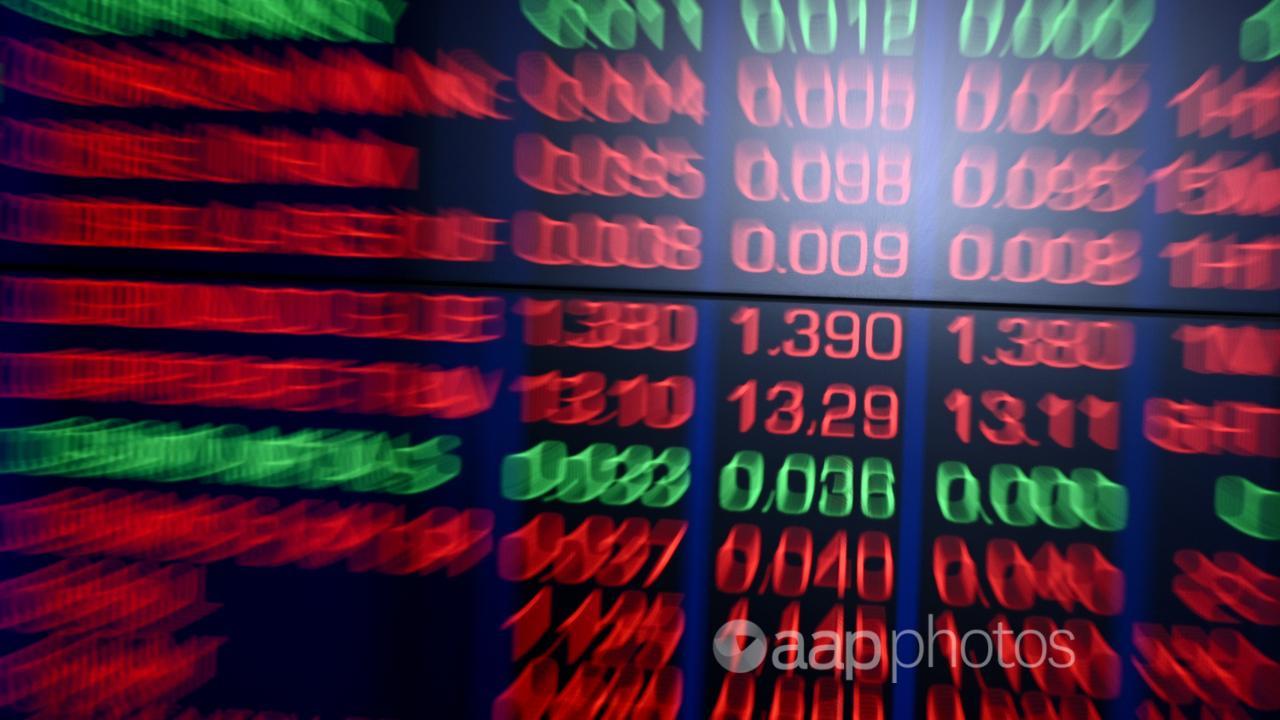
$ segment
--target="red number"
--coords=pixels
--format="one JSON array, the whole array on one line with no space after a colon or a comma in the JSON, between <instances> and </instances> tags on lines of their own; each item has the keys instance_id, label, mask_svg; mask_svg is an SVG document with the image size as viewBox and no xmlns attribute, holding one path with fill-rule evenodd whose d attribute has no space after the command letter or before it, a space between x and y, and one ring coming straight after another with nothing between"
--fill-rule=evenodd
<instances>
[{"instance_id":1,"label":"red number","mask_svg":"<svg viewBox=\"0 0 1280 720\"><path fill-rule=\"evenodd\" d=\"M868 531L860 535L857 548L856 583L859 596L862 600L873 602L885 602L891 597L894 583L894 563L890 539L887 534L877 531Z\"/></svg>"},{"instance_id":2,"label":"red number","mask_svg":"<svg viewBox=\"0 0 1280 720\"><path fill-rule=\"evenodd\" d=\"M982 61L968 64L957 96L956 107L956 128L962 132L982 132L989 128L1000 106L1002 77L999 63L989 61Z\"/></svg>"},{"instance_id":3,"label":"red number","mask_svg":"<svg viewBox=\"0 0 1280 720\"><path fill-rule=\"evenodd\" d=\"M738 69L738 100L745 116L751 124L760 127L774 127L779 123L782 111L782 92L773 69L773 64L768 58L760 56L748 56L740 59Z\"/></svg>"},{"instance_id":4,"label":"red number","mask_svg":"<svg viewBox=\"0 0 1280 720\"><path fill-rule=\"evenodd\" d=\"M778 196L778 164L767 144L761 140L742 140L736 145L734 157L735 181L737 187L744 197L757 202L771 201Z\"/></svg>"},{"instance_id":5,"label":"red number","mask_svg":"<svg viewBox=\"0 0 1280 720\"><path fill-rule=\"evenodd\" d=\"M829 357L837 359L853 359L859 354L861 335L861 319L855 312L844 310L836 310L830 312L826 317L824 324L824 333L828 341L824 346L824 354ZM849 327L849 331L841 331L839 327L841 321L847 320ZM839 348L836 343L847 343L847 349Z\"/></svg>"},{"instance_id":6,"label":"red number","mask_svg":"<svg viewBox=\"0 0 1280 720\"><path fill-rule=\"evenodd\" d=\"M990 390L983 392L980 396L982 404L1002 425L998 428L993 428L984 421L979 421L978 425L979 429L989 442L1001 445L1015 445L1023 443L1034 445L1039 445L1027 437L1023 420L1025 413L1025 402L1003 391Z\"/></svg>"},{"instance_id":7,"label":"red number","mask_svg":"<svg viewBox=\"0 0 1280 720\"><path fill-rule=\"evenodd\" d=\"M869 153L863 143L847 142L842 144L837 148L836 161L836 176L837 180L836 199L843 204L858 205L864 204L870 198L871 180L871 169Z\"/></svg>"},{"instance_id":8,"label":"red number","mask_svg":"<svg viewBox=\"0 0 1280 720\"><path fill-rule=\"evenodd\" d=\"M971 440L972 420L972 396L958 389L954 389L945 398L944 403L947 409L955 414L955 421L954 428L957 436L962 443L968 444Z\"/></svg>"},{"instance_id":9,"label":"red number","mask_svg":"<svg viewBox=\"0 0 1280 720\"><path fill-rule=\"evenodd\" d=\"M802 275L817 275L829 271L841 277L855 277L865 274L870 258L875 260L872 269L876 277L897 278L904 276L908 268L909 238L905 226L888 222L876 230L873 243L862 224L840 223L832 227L830 234L816 222L804 220L793 221L786 237L785 266L776 264L779 256L777 234L760 219L737 219L731 232L731 256L736 267L746 272L757 273L793 271Z\"/></svg>"},{"instance_id":10,"label":"red number","mask_svg":"<svg viewBox=\"0 0 1280 720\"><path fill-rule=\"evenodd\" d=\"M783 342L782 349L787 355L795 357L811 357L817 354L820 345L819 334L820 325L819 314L812 309L795 308L785 311L783 320L789 325L795 325L797 320L803 319L807 323L796 331L797 336L805 338L807 342L802 346L797 346L795 339L788 339Z\"/></svg>"},{"instance_id":11,"label":"red number","mask_svg":"<svg viewBox=\"0 0 1280 720\"><path fill-rule=\"evenodd\" d=\"M789 398L780 406L765 420L764 427L769 433L788 435L799 431L804 422L804 410L803 406L804 388L800 383L792 381L780 381L772 386L766 395L766 400L772 402L784 393Z\"/></svg>"},{"instance_id":12,"label":"red number","mask_svg":"<svg viewBox=\"0 0 1280 720\"><path fill-rule=\"evenodd\" d=\"M702 158L684 138L658 138L657 143L657 151L665 165L666 172L672 179L667 185L667 192L675 198L684 199L695 199L703 196L705 189L705 177L690 161Z\"/></svg>"},{"instance_id":13,"label":"red number","mask_svg":"<svg viewBox=\"0 0 1280 720\"><path fill-rule=\"evenodd\" d=\"M773 271L775 267L776 249L776 235L763 221L752 219L739 219L734 222L731 238L731 252L735 267L747 272L760 273ZM758 239L754 244L752 239Z\"/></svg>"},{"instance_id":14,"label":"red number","mask_svg":"<svg viewBox=\"0 0 1280 720\"><path fill-rule=\"evenodd\" d=\"M1280 72L1273 70L1264 78L1248 88L1244 87L1244 68L1240 68L1225 81L1220 80L1220 68L1214 67L1208 70L1190 86L1170 101L1169 107L1177 107L1177 132L1180 137L1194 133L1206 137L1230 129L1230 136L1235 138L1244 137L1262 138L1280 132L1280 114L1277 110L1277 102L1280 98Z\"/></svg>"},{"instance_id":15,"label":"red number","mask_svg":"<svg viewBox=\"0 0 1280 720\"><path fill-rule=\"evenodd\" d=\"M635 216L619 215L611 222L591 213L577 213L567 222L554 220L536 212L519 212L514 217L511 243L514 253L523 260L544 265L576 265L594 267L627 267L645 269L660 267L672 270L692 270L700 265L701 231L678 218L664 215L649 223Z\"/></svg>"},{"instance_id":16,"label":"red number","mask_svg":"<svg viewBox=\"0 0 1280 720\"><path fill-rule=\"evenodd\" d=\"M1074 401L1062 398L1053 393L1047 393L1037 406L1048 418L1048 430L1050 438L1057 444L1063 447L1070 448L1074 446L1075 415L1075 405Z\"/></svg>"},{"instance_id":17,"label":"red number","mask_svg":"<svg viewBox=\"0 0 1280 720\"><path fill-rule=\"evenodd\" d=\"M974 355L974 317L970 315L962 315L956 317L947 327L948 332L957 336L957 356L960 363L967 364L972 364Z\"/></svg>"},{"instance_id":18,"label":"red number","mask_svg":"<svg viewBox=\"0 0 1280 720\"><path fill-rule=\"evenodd\" d=\"M742 326L742 355L754 355L759 349L759 326L760 308L744 306L735 311L731 319L731 323Z\"/></svg>"},{"instance_id":19,"label":"red number","mask_svg":"<svg viewBox=\"0 0 1280 720\"><path fill-rule=\"evenodd\" d=\"M1006 186L1004 198L997 206L1006 205L1015 209L1026 210L1042 207L1052 195L1050 184L1050 174L1055 168L1056 152L1049 148L1032 147L1025 151L1008 171L1006 177Z\"/></svg>"},{"instance_id":20,"label":"red number","mask_svg":"<svg viewBox=\"0 0 1280 720\"><path fill-rule=\"evenodd\" d=\"M602 54L591 52L578 52L574 59L574 75L580 82L585 107L596 117L606 122L613 123L629 122L632 118L634 106L634 88L609 62Z\"/></svg>"},{"instance_id":21,"label":"red number","mask_svg":"<svg viewBox=\"0 0 1280 720\"><path fill-rule=\"evenodd\" d=\"M860 224L851 224L841 223L834 226L831 238L831 266L834 273L843 277L854 277L862 275L866 271L868 254L868 238L865 228ZM848 238L855 238L858 242L856 253L857 263L851 268L846 267L842 261L845 246L843 241ZM904 256L903 265L905 269L905 255L907 242L904 234L902 249Z\"/></svg>"},{"instance_id":22,"label":"red number","mask_svg":"<svg viewBox=\"0 0 1280 720\"><path fill-rule=\"evenodd\" d=\"M913 68L910 60L896 59L887 59L882 70L882 78L880 102L880 125L884 130L895 131L903 130L909 127L913 118L916 99Z\"/></svg>"},{"instance_id":23,"label":"red number","mask_svg":"<svg viewBox=\"0 0 1280 720\"><path fill-rule=\"evenodd\" d=\"M837 104L839 120L844 128L852 130L864 130L870 128L873 121L875 93L874 82L874 73L869 61L864 58L853 58L842 61L837 72Z\"/></svg>"},{"instance_id":24,"label":"red number","mask_svg":"<svg viewBox=\"0 0 1280 720\"><path fill-rule=\"evenodd\" d=\"M824 60L812 57L804 57L796 60L795 73L795 100L801 125L807 128L824 129L831 126L834 107L834 95L833 82L829 64ZM816 91L819 93L817 101L813 102L812 94Z\"/></svg>"},{"instance_id":25,"label":"red number","mask_svg":"<svg viewBox=\"0 0 1280 720\"><path fill-rule=\"evenodd\" d=\"M801 597L812 587L832 588L840 598L849 586L848 537L845 530L836 531L814 560L814 539L811 531L806 527L790 526L782 530L770 562L766 566L757 591L762 594L768 589L783 597ZM734 524L716 553L716 589L729 594L741 594L749 591L760 572L763 543L761 528L752 524ZM852 576L860 598L868 602L884 603L893 595L894 563L891 542L887 533L869 530L859 537ZM792 603L784 608L779 625L781 631L799 627L799 604ZM865 616L862 611L875 609L859 607L858 626L884 630L883 617ZM730 619L746 619L747 607L743 598L730 613ZM843 619L829 614L819 627L839 627Z\"/></svg>"},{"instance_id":26,"label":"red number","mask_svg":"<svg viewBox=\"0 0 1280 720\"><path fill-rule=\"evenodd\" d=\"M793 144L791 164L791 179L793 191L799 201L809 203L823 203L829 199L831 190L831 172L830 161L825 147L810 141L800 141Z\"/></svg>"},{"instance_id":27,"label":"red number","mask_svg":"<svg viewBox=\"0 0 1280 720\"><path fill-rule=\"evenodd\" d=\"M631 195L653 198L669 195L682 199L700 198L705 188L705 177L690 162L701 158L683 138L659 138L656 151L638 138L629 135L617 138L612 146L595 135L576 135L571 142L571 151L562 150L541 135L525 133L517 136L515 147L515 168L517 177L534 188L553 194L578 194L582 192L612 197Z\"/></svg>"},{"instance_id":28,"label":"red number","mask_svg":"<svg viewBox=\"0 0 1280 720\"><path fill-rule=\"evenodd\" d=\"M669 83L655 71L648 58L637 53L626 53L617 57L616 64L619 73L629 85L631 103L629 109L634 119L647 124L665 124L670 121L674 103L673 90Z\"/></svg>"},{"instance_id":29,"label":"red number","mask_svg":"<svg viewBox=\"0 0 1280 720\"><path fill-rule=\"evenodd\" d=\"M865 436L875 439L892 439L898 435L899 401L895 390L889 386L874 385L868 387L864 395L864 418L863 431Z\"/></svg>"},{"instance_id":30,"label":"red number","mask_svg":"<svg viewBox=\"0 0 1280 720\"><path fill-rule=\"evenodd\" d=\"M867 357L880 361L892 361L900 358L902 345L902 320L898 314L886 312L875 312L868 316L866 326L867 330L866 349ZM876 339L882 335L877 330L877 323L887 323L889 328L889 346L887 350L877 349Z\"/></svg>"},{"instance_id":31,"label":"red number","mask_svg":"<svg viewBox=\"0 0 1280 720\"><path fill-rule=\"evenodd\" d=\"M887 206L900 206L909 202L911 190L911 149L904 145L893 144L881 147L878 155L876 200L879 204Z\"/></svg>"},{"instance_id":32,"label":"red number","mask_svg":"<svg viewBox=\"0 0 1280 720\"><path fill-rule=\"evenodd\" d=\"M746 433L754 426L757 410L757 380L749 380L734 389L728 397L729 402L739 402L739 418L738 429L740 433Z\"/></svg>"},{"instance_id":33,"label":"red number","mask_svg":"<svg viewBox=\"0 0 1280 720\"><path fill-rule=\"evenodd\" d=\"M906 227L890 223L877 230L874 241L874 252L876 259L873 271L877 277L896 278L904 276L908 267L908 252L909 242ZM865 233L862 234L863 253L859 256L865 259ZM833 258L833 268L839 275L837 258ZM838 250L838 239L834 244ZM909 195L909 187L905 190Z\"/></svg>"},{"instance_id":34,"label":"red number","mask_svg":"<svg viewBox=\"0 0 1280 720\"><path fill-rule=\"evenodd\" d=\"M578 80L561 69L550 56L541 52L524 52L517 57L516 78L517 90L522 99L539 112L557 121L566 122L577 121L583 119L583 89Z\"/></svg>"},{"instance_id":35,"label":"red number","mask_svg":"<svg viewBox=\"0 0 1280 720\"><path fill-rule=\"evenodd\" d=\"M1028 367L1036 364L1036 345L1035 322L1029 318L1014 317L1010 318L1002 318L996 325L1001 332L1011 334L1020 329L1017 335L1010 337L1011 341L1021 350L1020 354L1016 355L1003 348L996 348L996 359L1003 364L1018 367Z\"/></svg>"},{"instance_id":36,"label":"red number","mask_svg":"<svg viewBox=\"0 0 1280 720\"><path fill-rule=\"evenodd\" d=\"M772 563L772 587L777 594L786 597L800 597L807 591L813 568L813 538L808 528L798 527L786 527L782 533Z\"/></svg>"},{"instance_id":37,"label":"red number","mask_svg":"<svg viewBox=\"0 0 1280 720\"><path fill-rule=\"evenodd\" d=\"M522 420L526 422L550 421L559 424L601 424L614 419L622 428L641 422L654 429L670 429L684 424L692 417L694 390L692 378L677 376L652 383L646 375L607 384L602 373L587 372L564 376L557 370L544 375L518 378L511 384L511 389L522 394ZM617 397L617 408L606 415L607 397Z\"/></svg>"},{"instance_id":38,"label":"red number","mask_svg":"<svg viewBox=\"0 0 1280 720\"><path fill-rule=\"evenodd\" d=\"M986 146L967 146L953 174L952 185L952 201L959 208L975 208L987 205L994 194L996 179L996 170L997 156L995 150Z\"/></svg>"},{"instance_id":39,"label":"red number","mask_svg":"<svg viewBox=\"0 0 1280 720\"><path fill-rule=\"evenodd\" d=\"M823 396L823 405L829 407L822 422L821 435L827 437L853 438L854 434L853 423L840 422L854 417L856 410L856 392L853 387L846 384L833 384L827 388ZM844 396L845 404L843 408L829 406L832 400L836 396ZM866 420L868 426L871 420Z\"/></svg>"},{"instance_id":40,"label":"red number","mask_svg":"<svg viewBox=\"0 0 1280 720\"><path fill-rule=\"evenodd\" d=\"M1118 447L1119 403L1112 401L1104 401L1092 395L1088 395L1079 402L1079 409L1088 419L1088 436L1092 442L1105 449L1114 450Z\"/></svg>"},{"instance_id":41,"label":"red number","mask_svg":"<svg viewBox=\"0 0 1280 720\"><path fill-rule=\"evenodd\" d=\"M1071 150L1062 162L1057 162L1055 150L1034 146L1024 151L1006 173L1004 196L994 207L1008 206L1022 211L1046 207L1053 210L1070 211L1087 208L1095 212L1115 212L1131 206L1142 194L1146 181L1145 171L1135 164L1141 151L1126 149L1114 151L1104 159L1095 151L1088 149ZM998 158L994 149L986 146L968 146L954 169L952 181L952 200L957 207L974 208L989 205L995 194ZM1176 174L1176 162L1157 176L1165 179Z\"/></svg>"},{"instance_id":42,"label":"red number","mask_svg":"<svg viewBox=\"0 0 1280 720\"><path fill-rule=\"evenodd\" d=\"M953 239L949 251L949 270L952 277L959 280L972 281L990 276L992 264L994 240L991 228L979 226L966 226ZM965 260L972 257L971 263Z\"/></svg>"},{"instance_id":43,"label":"red number","mask_svg":"<svg viewBox=\"0 0 1280 720\"><path fill-rule=\"evenodd\" d=\"M681 426L690 420L694 411L694 380L686 376L675 376L661 381L650 383L645 425L655 429L673 429Z\"/></svg>"},{"instance_id":44,"label":"red number","mask_svg":"<svg viewBox=\"0 0 1280 720\"><path fill-rule=\"evenodd\" d=\"M1011 95L1009 113L1002 127L1006 126L1015 133L1024 134L1036 133L1045 129L1053 118L1058 101L1061 82L1061 71L1058 63L1048 62L1034 62L1026 70L1021 81Z\"/></svg>"},{"instance_id":45,"label":"red number","mask_svg":"<svg viewBox=\"0 0 1280 720\"><path fill-rule=\"evenodd\" d=\"M735 594L747 592L751 585L758 570L761 553L761 532L758 526L747 524L736 524L730 528L724 542L717 551L715 574L716 587L720 592Z\"/></svg>"},{"instance_id":46,"label":"red number","mask_svg":"<svg viewBox=\"0 0 1280 720\"><path fill-rule=\"evenodd\" d=\"M1140 237L1136 231L1118 230L1101 239L1089 230L1069 230L1059 237L1051 237L1047 229L1037 228L1024 230L1001 244L997 269L995 244L990 227L969 226L962 229L952 240L949 251L949 271L954 279L968 281L987 279L994 281L1006 280L1019 283L1049 282L1056 284L1087 284L1099 286L1121 285L1132 281L1140 270Z\"/></svg>"},{"instance_id":47,"label":"red number","mask_svg":"<svg viewBox=\"0 0 1280 720\"><path fill-rule=\"evenodd\" d=\"M829 244L826 232L816 221L796 221L792 223L788 246L788 263L790 268L803 275L815 275L824 273L827 269ZM809 252L805 252L805 238L814 238ZM811 264L806 267L803 261L804 256L812 257Z\"/></svg>"}]
</instances>

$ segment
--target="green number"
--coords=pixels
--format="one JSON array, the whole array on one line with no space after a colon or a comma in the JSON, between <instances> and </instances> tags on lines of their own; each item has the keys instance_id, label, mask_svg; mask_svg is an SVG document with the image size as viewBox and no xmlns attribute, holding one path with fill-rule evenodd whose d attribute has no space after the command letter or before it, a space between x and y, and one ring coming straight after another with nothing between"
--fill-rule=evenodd
<instances>
[{"instance_id":1,"label":"green number","mask_svg":"<svg viewBox=\"0 0 1280 720\"><path fill-rule=\"evenodd\" d=\"M634 10L637 23L642 31L659 50L663 49L665 33L665 10L657 0L635 0L635 6Z\"/></svg>"},{"instance_id":2,"label":"green number","mask_svg":"<svg viewBox=\"0 0 1280 720\"><path fill-rule=\"evenodd\" d=\"M608 488L600 496L600 502L609 505L620 506L630 504L639 498L649 489L653 479L653 450L647 445L634 445L628 447L620 454L606 462L609 484ZM626 469L621 476L617 474L619 467Z\"/></svg>"},{"instance_id":3,"label":"green number","mask_svg":"<svg viewBox=\"0 0 1280 720\"><path fill-rule=\"evenodd\" d=\"M864 54L866 50L866 39L868 23L867 0L847 0L847 10L849 14L848 24L851 28L857 26L858 40L858 54ZM888 9L886 9L886 25L888 22Z\"/></svg>"},{"instance_id":4,"label":"green number","mask_svg":"<svg viewBox=\"0 0 1280 720\"><path fill-rule=\"evenodd\" d=\"M888 459L879 457L869 457L863 461L860 480L861 488L861 510L864 516L874 519L887 519L893 516L896 504L894 490L895 477L892 464Z\"/></svg>"},{"instance_id":5,"label":"green number","mask_svg":"<svg viewBox=\"0 0 1280 720\"><path fill-rule=\"evenodd\" d=\"M917 8L917 0L885 0L883 52L885 56L905 56L914 54L914 44ZM865 14L865 0L861 0L863 5L863 11Z\"/></svg>"},{"instance_id":6,"label":"green number","mask_svg":"<svg viewBox=\"0 0 1280 720\"><path fill-rule=\"evenodd\" d=\"M787 22L782 10L779 0L741 0L741 13L747 34L753 48L758 52L770 54L778 52L782 49L787 26Z\"/></svg>"},{"instance_id":7,"label":"green number","mask_svg":"<svg viewBox=\"0 0 1280 720\"><path fill-rule=\"evenodd\" d=\"M1127 488L1109 480L1106 476L1096 470L1085 468L1073 470L1070 477L1078 488L1077 503L1072 510L1087 524L1097 530L1113 532L1123 530L1127 524L1129 501Z\"/></svg>"},{"instance_id":8,"label":"green number","mask_svg":"<svg viewBox=\"0 0 1280 720\"><path fill-rule=\"evenodd\" d=\"M975 522L982 513L978 480L974 476L966 464L956 461L946 461L939 464L936 476L936 497L943 517L952 523L967 524ZM961 483L960 498L955 497L954 486L957 481Z\"/></svg>"},{"instance_id":9,"label":"green number","mask_svg":"<svg viewBox=\"0 0 1280 720\"><path fill-rule=\"evenodd\" d=\"M725 511L740 512L751 509L758 501L763 487L764 459L758 451L747 450L739 452L721 469L718 494L720 507ZM740 472L746 472L746 488L739 482Z\"/></svg>"},{"instance_id":10,"label":"green number","mask_svg":"<svg viewBox=\"0 0 1280 720\"><path fill-rule=\"evenodd\" d=\"M807 51L816 54L829 54L835 50L838 30L838 21L835 0L799 0L798 9L800 30L803 44Z\"/></svg>"},{"instance_id":11,"label":"green number","mask_svg":"<svg viewBox=\"0 0 1280 720\"><path fill-rule=\"evenodd\" d=\"M1012 25L1011 42L1014 55L1021 58L1038 58L1048 51L1053 42L1057 26L1057 21L1062 12L1064 0L1025 0Z\"/></svg>"},{"instance_id":12,"label":"green number","mask_svg":"<svg viewBox=\"0 0 1280 720\"><path fill-rule=\"evenodd\" d=\"M1082 10L1080 0L1066 0L1066 5L1058 15L1054 30L1053 47L1055 56L1064 59L1079 59L1089 52L1095 39L1097 23L1106 7L1103 3L1090 2L1088 8Z\"/></svg>"},{"instance_id":13,"label":"green number","mask_svg":"<svg viewBox=\"0 0 1280 720\"><path fill-rule=\"evenodd\" d=\"M440 435L416 446L393 450L397 465L406 466L405 471L412 475L414 467L425 466L422 476L411 481L406 489L389 491L411 493L424 492L435 488L458 476L462 469L462 459L452 452L461 446L461 438L453 435ZM431 462L425 462L429 457Z\"/></svg>"},{"instance_id":14,"label":"green number","mask_svg":"<svg viewBox=\"0 0 1280 720\"><path fill-rule=\"evenodd\" d=\"M1129 53L1144 36L1154 19L1155 11L1155 0L1113 0L1095 23L1093 34L1093 54L1100 59L1109 60L1120 59Z\"/></svg>"},{"instance_id":15,"label":"green number","mask_svg":"<svg viewBox=\"0 0 1280 720\"><path fill-rule=\"evenodd\" d=\"M1003 523L1016 527L1027 527L1035 524L1037 517L1032 504L1034 486L1021 469L1010 464L997 464L992 467L990 477L990 500L995 512Z\"/></svg>"},{"instance_id":16,"label":"green number","mask_svg":"<svg viewBox=\"0 0 1280 720\"><path fill-rule=\"evenodd\" d=\"M823 485L819 496L818 509L821 514L831 517L846 517L852 512L854 500L854 465L850 458L840 455L833 455L824 459L821 475Z\"/></svg>"},{"instance_id":17,"label":"green number","mask_svg":"<svg viewBox=\"0 0 1280 720\"><path fill-rule=\"evenodd\" d=\"M607 47L617 50L629 50L635 46L637 24L636 11L624 0L578 0L586 14L588 27Z\"/></svg>"},{"instance_id":18,"label":"green number","mask_svg":"<svg viewBox=\"0 0 1280 720\"><path fill-rule=\"evenodd\" d=\"M522 501L538 498L554 489L564 481L566 472L565 462L567 453L565 443L558 441L543 441L529 450L507 456L503 461L501 468L501 493L505 499Z\"/></svg>"},{"instance_id":19,"label":"green number","mask_svg":"<svg viewBox=\"0 0 1280 720\"><path fill-rule=\"evenodd\" d=\"M344 485L357 492L369 492L387 489L392 492L407 494L414 492L410 487L415 478L411 473L398 472L391 441L385 438L378 448L365 449L356 443L362 436L359 431L332 431L306 430L289 435L286 444L289 452L296 460L287 467L287 474L279 478L280 487L299 485L326 487ZM318 471L307 477L300 475L297 459ZM424 461L431 458L430 448L416 449ZM195 429L208 436L210 429L203 426ZM208 447L208 439L201 439L197 446ZM401 437L400 442L407 442L407 437Z\"/></svg>"},{"instance_id":20,"label":"green number","mask_svg":"<svg viewBox=\"0 0 1280 720\"><path fill-rule=\"evenodd\" d=\"M1240 55L1243 60L1251 62L1266 62L1280 55L1280 0L1272 0L1263 9L1246 19L1241 26L1240 37Z\"/></svg>"},{"instance_id":21,"label":"green number","mask_svg":"<svg viewBox=\"0 0 1280 720\"><path fill-rule=\"evenodd\" d=\"M582 7L572 0L520 0L521 10L533 27L558 46L568 49L579 49L587 42L587 17Z\"/></svg>"},{"instance_id":22,"label":"green number","mask_svg":"<svg viewBox=\"0 0 1280 720\"><path fill-rule=\"evenodd\" d=\"M691 482L691 454L688 449L681 447L673 447L665 450L654 460L654 464L662 467L666 471L660 479L655 480L653 485L642 497L642 503L649 507L668 507L679 501L688 489Z\"/></svg>"},{"instance_id":23,"label":"green number","mask_svg":"<svg viewBox=\"0 0 1280 720\"><path fill-rule=\"evenodd\" d=\"M805 513L811 508L815 491L816 462L813 456L805 453L794 453L787 456L776 476L777 506L779 512L793 515ZM802 491L794 492L791 480L793 472L798 470L801 476L803 485Z\"/></svg>"},{"instance_id":24,"label":"green number","mask_svg":"<svg viewBox=\"0 0 1280 720\"><path fill-rule=\"evenodd\" d=\"M966 57L983 57L991 53L994 47L1003 22L1004 0L966 0L965 8L962 14L959 29L959 52Z\"/></svg>"},{"instance_id":25,"label":"green number","mask_svg":"<svg viewBox=\"0 0 1280 720\"><path fill-rule=\"evenodd\" d=\"M702 47L703 12L701 7L696 0L674 0L674 4L681 27L690 41L697 50L701 51Z\"/></svg>"},{"instance_id":26,"label":"green number","mask_svg":"<svg viewBox=\"0 0 1280 720\"><path fill-rule=\"evenodd\" d=\"M604 469L617 457L617 449L614 445L606 443L593 443L581 452L566 459L566 466L563 481L552 499L575 504L587 503L601 496L611 485L614 480L612 473Z\"/></svg>"},{"instance_id":27,"label":"green number","mask_svg":"<svg viewBox=\"0 0 1280 720\"><path fill-rule=\"evenodd\" d=\"M1016 527L1028 527L1040 522L1058 529L1075 529L1083 523L1096 530L1121 531L1127 523L1128 505L1128 489L1111 481L1096 470L1085 468L1073 470L1069 478L1058 468L1047 466L1032 467L1030 479L1019 467L999 463L991 468L989 480L989 499L1001 522ZM979 483L965 463L946 461L939 464L936 477L936 498L943 517L950 522L967 525L981 519L989 524L991 520L982 509ZM960 486L958 497L956 490L957 482Z\"/></svg>"},{"instance_id":28,"label":"green number","mask_svg":"<svg viewBox=\"0 0 1280 720\"><path fill-rule=\"evenodd\" d=\"M1082 518L1073 510L1079 504L1077 497L1080 491L1076 484L1070 480L1057 467L1043 466L1036 466L1031 469L1031 480L1034 486L1032 493L1032 505L1035 513L1045 524L1057 529L1072 529L1080 526Z\"/></svg>"}]
</instances>

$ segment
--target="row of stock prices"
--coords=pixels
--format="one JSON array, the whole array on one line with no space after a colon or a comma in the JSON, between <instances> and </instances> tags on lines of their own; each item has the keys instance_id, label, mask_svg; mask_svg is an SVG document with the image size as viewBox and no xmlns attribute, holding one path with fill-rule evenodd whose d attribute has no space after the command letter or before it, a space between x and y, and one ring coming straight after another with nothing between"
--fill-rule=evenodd
<instances>
[{"instance_id":1,"label":"row of stock prices","mask_svg":"<svg viewBox=\"0 0 1280 720\"><path fill-rule=\"evenodd\" d=\"M0 717L153 719L362 718L906 720L1230 720L1280 714L1280 167L1280 0L185 0L0 0Z\"/></svg>"}]
</instances>

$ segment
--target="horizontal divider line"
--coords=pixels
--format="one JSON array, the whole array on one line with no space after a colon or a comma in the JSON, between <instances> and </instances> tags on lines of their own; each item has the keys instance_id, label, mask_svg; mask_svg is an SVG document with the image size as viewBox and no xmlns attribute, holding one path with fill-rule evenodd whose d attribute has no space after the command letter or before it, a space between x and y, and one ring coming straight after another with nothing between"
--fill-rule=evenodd
<instances>
[{"instance_id":1,"label":"horizontal divider line","mask_svg":"<svg viewBox=\"0 0 1280 720\"><path fill-rule=\"evenodd\" d=\"M218 281L233 283L270 283L274 285L291 286L312 284L333 285L340 289L379 291L397 290L414 291L432 289L575 294L677 298L739 302L785 302L810 304L920 307L941 310L983 310L1016 312L1022 310L1041 313L1069 313L1073 314L1187 317L1280 321L1280 313L1261 311L1184 310L1180 309L1058 305L1043 303L1009 303L976 301L869 298L847 298L816 295L776 295L759 293L694 290L639 289L614 286L601 287L581 286L564 287L489 281L474 282L402 279L384 276L369 278L320 275L286 275L239 271L233 274L195 270L161 271L120 270L99 266L19 264L0 263L0 273L14 273L82 277L98 280L112 279L180 283L185 282Z\"/></svg>"}]
</instances>

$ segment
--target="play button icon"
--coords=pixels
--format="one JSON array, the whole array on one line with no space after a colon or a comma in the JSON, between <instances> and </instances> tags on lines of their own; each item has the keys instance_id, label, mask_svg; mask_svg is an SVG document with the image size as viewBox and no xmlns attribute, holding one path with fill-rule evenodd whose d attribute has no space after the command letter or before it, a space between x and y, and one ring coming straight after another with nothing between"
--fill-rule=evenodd
<instances>
[{"instance_id":1,"label":"play button icon","mask_svg":"<svg viewBox=\"0 0 1280 720\"><path fill-rule=\"evenodd\" d=\"M720 627L713 640L713 653L718 663L726 670L736 673L746 673L754 671L764 660L767 650L765 636L760 627L748 620L730 620Z\"/></svg>"}]
</instances>

